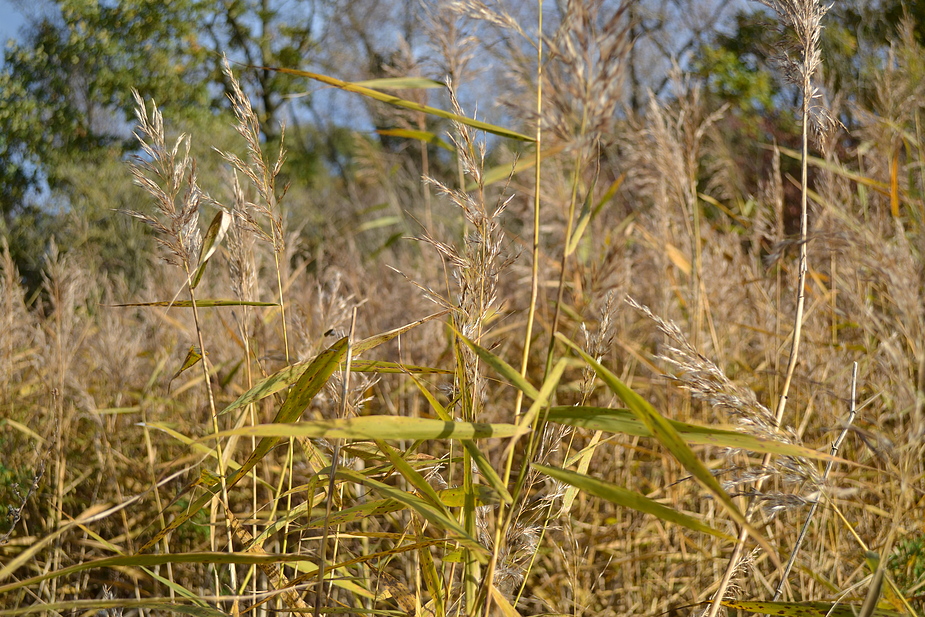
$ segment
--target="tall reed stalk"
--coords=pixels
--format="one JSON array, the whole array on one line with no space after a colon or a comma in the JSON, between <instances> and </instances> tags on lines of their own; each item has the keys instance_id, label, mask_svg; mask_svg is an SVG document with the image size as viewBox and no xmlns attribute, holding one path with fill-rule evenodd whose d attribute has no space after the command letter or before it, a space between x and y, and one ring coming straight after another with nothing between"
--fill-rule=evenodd
<instances>
[{"instance_id":1,"label":"tall reed stalk","mask_svg":"<svg viewBox=\"0 0 925 617\"><path fill-rule=\"evenodd\" d=\"M799 77L795 82L802 94L801 117L801 173L800 192L801 198L798 269L796 288L796 304L788 363L774 418L775 425L779 427L783 421L792 382L798 361L804 319L806 275L808 268L808 203L809 193L808 180L809 138L814 111L818 110L816 117L825 117L824 111L817 107L814 101L820 96L813 83L813 77L821 65L820 38L822 26L821 22L828 8L818 0L768 0L764 3L777 13L783 24L792 29L796 40L795 47L800 59L794 68ZM706 616L716 617L729 585L742 557L747 533L743 528L739 535L738 540ZM758 510L758 500L751 499L746 515L750 519ZM762 477L755 484L754 493L760 493L766 478ZM762 467L766 467L773 457L767 453L762 460Z\"/></svg>"}]
</instances>

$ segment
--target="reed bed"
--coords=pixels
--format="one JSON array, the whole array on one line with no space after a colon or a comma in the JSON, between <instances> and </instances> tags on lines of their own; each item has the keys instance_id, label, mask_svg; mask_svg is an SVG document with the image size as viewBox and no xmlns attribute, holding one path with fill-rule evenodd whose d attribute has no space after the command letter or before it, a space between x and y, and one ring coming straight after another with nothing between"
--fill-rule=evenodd
<instances>
[{"instance_id":1,"label":"reed bed","mask_svg":"<svg viewBox=\"0 0 925 617\"><path fill-rule=\"evenodd\" d=\"M446 83L439 98L419 81L374 88L280 67L397 109L395 124L444 146L386 153L357 136L361 174L329 203L303 203L285 192L285 143L270 153L235 68L227 67L238 146L222 145L223 175L200 179L189 145L206 135L175 135L154 102L137 97L139 156L127 169L139 186L139 206L127 214L150 226L165 261L130 298L126 282L93 274L92 255L48 253L41 293L27 295L5 244L0 257L2 447L0 490L9 518L0 528L0 614L273 614L278 612L404 615L689 615L736 611L786 615L923 615L925 588L925 205L922 195L921 85L912 84L913 39L884 74L883 96L904 92L905 100L851 113L862 120L847 134L834 95L821 89L819 34L826 8L814 0L772 2L791 43L802 131L792 144L768 144L759 185L744 195L724 122L731 110L711 102L693 77L677 72L670 100L653 99L642 115L628 111L622 86L632 42L629 7L569 1L555 26L526 25L498 6L469 0L440 4L428 24ZM472 32L509 39L505 126L484 121L457 101L480 41ZM304 209L341 213L323 222ZM365 208L386 203L387 219Z\"/></svg>"}]
</instances>

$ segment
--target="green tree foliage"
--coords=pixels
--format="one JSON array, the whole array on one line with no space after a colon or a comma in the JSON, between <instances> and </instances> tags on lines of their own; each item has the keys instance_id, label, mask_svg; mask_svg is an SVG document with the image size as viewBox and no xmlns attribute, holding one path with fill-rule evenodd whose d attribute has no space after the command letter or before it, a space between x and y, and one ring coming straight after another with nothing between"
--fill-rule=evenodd
<instances>
[{"instance_id":1,"label":"green tree foliage","mask_svg":"<svg viewBox=\"0 0 925 617\"><path fill-rule=\"evenodd\" d=\"M728 108L714 127L716 147L711 167L725 169L724 196L743 218L733 219L734 224L747 220L752 196L756 194L770 164L772 153L763 147L771 142L796 148L799 138L799 126L793 111L799 107L799 91L788 83L775 58L784 43L783 37L768 14L761 10L736 13L730 32L718 32L709 44L700 47L694 55L694 72L704 83L708 106L715 109L725 104Z\"/></svg>"},{"instance_id":2,"label":"green tree foliage","mask_svg":"<svg viewBox=\"0 0 925 617\"><path fill-rule=\"evenodd\" d=\"M0 107L6 168L27 167L31 162L53 188L59 182L57 166L79 152L90 156L129 137L126 122L131 108L128 93L134 87L147 96L157 96L162 107L178 111L202 108L208 94L206 87L205 49L195 45L195 29L202 13L200 4L191 0L167 3L138 0L108 4L69 1L59 2L60 13L35 25L23 42L7 49L2 77L4 87ZM20 173L19 180L35 180L35 174ZM5 213L13 204L3 203Z\"/></svg>"},{"instance_id":3,"label":"green tree foliage","mask_svg":"<svg viewBox=\"0 0 925 617\"><path fill-rule=\"evenodd\" d=\"M95 178L98 188L117 175L107 172L121 160L126 150L132 148L128 119L130 111L128 92L134 87L178 113L204 109L208 100L206 50L194 44L196 26L202 16L202 5L193 0L165 3L140 0L102 4L67 0L57 3L57 14L33 25L22 42L7 48L0 78L0 206L4 227L24 277L33 285L39 281L38 262L50 236L56 236L64 249L87 239L77 230L91 228L95 234L109 235L111 246L133 247L139 241L127 237L109 210L120 205L108 199L96 199L82 205L78 221L72 208L86 198L75 177ZM130 255L113 255L115 268L131 274ZM110 185L108 190L122 190Z\"/></svg>"},{"instance_id":4,"label":"green tree foliage","mask_svg":"<svg viewBox=\"0 0 925 617\"><path fill-rule=\"evenodd\" d=\"M193 133L213 134L217 112L226 107L224 78L220 70L222 53L237 61L258 66L296 66L311 49L313 17L309 8L296 15L285 3L204 0L97 2L58 0L50 16L32 24L21 41L7 48L0 76L0 210L3 228L24 277L34 286L40 279L38 265L49 238L55 236L62 250L93 240L113 249L107 266L135 277L139 272L138 252L145 242L127 235L144 233L137 225L125 227L111 211L130 206L133 199L126 174L116 172L136 146L132 133L132 88L153 101L178 125ZM279 137L283 96L301 88L293 77L260 70L248 73L247 85L259 111L263 132L271 142Z\"/></svg>"},{"instance_id":5,"label":"green tree foliage","mask_svg":"<svg viewBox=\"0 0 925 617\"><path fill-rule=\"evenodd\" d=\"M800 91L788 80L788 62L792 61L792 43L763 8L736 13L731 29L716 34L708 44L700 47L694 58L694 71L702 80L714 108L726 103L730 109L716 126L725 151L734 157L725 167L736 170L736 187L728 187L730 195L741 206L757 192L769 166L770 154L766 146L772 143L794 147L799 133L799 119L792 113L800 104ZM850 130L856 127L856 114L862 109L885 109L882 97L893 88L884 88L883 79L889 64L902 60L905 48L921 44L925 30L925 8L921 4L890 0L877 3L857 0L836 3L826 16L821 42L823 61L822 97L837 92L840 100L838 119ZM836 147L850 145L837 142ZM912 34L903 37L904 30ZM784 173L796 172L785 168Z\"/></svg>"},{"instance_id":6,"label":"green tree foliage","mask_svg":"<svg viewBox=\"0 0 925 617\"><path fill-rule=\"evenodd\" d=\"M925 44L925 5L894 0L875 3L863 0L835 3L827 14L821 42L824 60L823 67L826 87L862 107L873 107L878 81L899 41L920 46ZM730 32L718 32L710 43L701 47L696 54L694 63L697 74L702 77L712 95L749 115L777 115L779 110L797 106L799 93L789 85L786 74L786 62L780 62L790 49L788 40L773 23L773 18L762 9L738 12ZM851 110L846 109L842 120L851 123ZM911 30L912 41L902 35L907 28Z\"/></svg>"},{"instance_id":7,"label":"green tree foliage","mask_svg":"<svg viewBox=\"0 0 925 617\"><path fill-rule=\"evenodd\" d=\"M298 67L311 56L317 44L312 32L312 25L316 20L316 3L296 3L295 9L285 3L275 3L264 0L234 0L229 2L212 2L200 36L201 44L217 52L212 57L217 58L219 50L225 52L233 59L254 67ZM260 117L261 128L271 141L279 137L279 127L283 123L282 108L284 95L305 90L305 81L299 77L263 69L249 72L245 75L245 82ZM214 76L228 90L219 65L214 63Z\"/></svg>"}]
</instances>

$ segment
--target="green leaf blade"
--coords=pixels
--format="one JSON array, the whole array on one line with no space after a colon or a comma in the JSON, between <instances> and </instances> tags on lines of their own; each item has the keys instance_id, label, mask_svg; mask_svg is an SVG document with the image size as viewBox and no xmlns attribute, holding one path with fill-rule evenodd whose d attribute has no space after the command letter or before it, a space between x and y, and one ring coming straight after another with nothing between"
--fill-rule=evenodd
<instances>
[{"instance_id":1,"label":"green leaf blade","mask_svg":"<svg viewBox=\"0 0 925 617\"><path fill-rule=\"evenodd\" d=\"M689 472L706 488L712 493L736 522L743 526L776 564L780 566L780 558L769 543L748 521L713 475L699 460L688 445L667 419L657 412L654 407L612 373L561 333L557 333L556 337L579 354L595 371L599 378L618 396L624 401L630 410L647 428L651 433L676 459Z\"/></svg>"},{"instance_id":2,"label":"green leaf blade","mask_svg":"<svg viewBox=\"0 0 925 617\"><path fill-rule=\"evenodd\" d=\"M534 464L533 467L555 479L575 487L591 495L599 497L617 505L631 509L654 516L669 523L676 524L692 530L719 537L732 542L737 540L728 534L716 530L695 518L659 503L641 494L611 483L586 475L559 468L542 465Z\"/></svg>"},{"instance_id":3,"label":"green leaf blade","mask_svg":"<svg viewBox=\"0 0 925 617\"><path fill-rule=\"evenodd\" d=\"M342 338L318 356L307 366L276 415L273 423L282 424L296 420L330 377L345 355L348 347L347 338ZM145 552L163 539L169 533L190 519L213 498L219 487L215 486L191 503L185 512L177 516L139 549L139 553ZM262 438L244 464L227 479L226 486L231 487L242 478L280 442L282 435L270 435Z\"/></svg>"},{"instance_id":4,"label":"green leaf blade","mask_svg":"<svg viewBox=\"0 0 925 617\"><path fill-rule=\"evenodd\" d=\"M805 447L716 427L697 425L668 419L670 423L688 444L707 445L726 448L741 449L755 452L776 454L782 456L800 457L823 461L831 461L849 465L856 463ZM555 422L588 429L644 437L653 437L652 433L644 423L628 409L585 406L558 406L550 409L548 419Z\"/></svg>"},{"instance_id":5,"label":"green leaf blade","mask_svg":"<svg viewBox=\"0 0 925 617\"><path fill-rule=\"evenodd\" d=\"M459 334L460 339L483 361L490 366L510 383L522 391L533 400L538 399L540 395L539 390L520 375L520 373L504 360L461 334Z\"/></svg>"}]
</instances>

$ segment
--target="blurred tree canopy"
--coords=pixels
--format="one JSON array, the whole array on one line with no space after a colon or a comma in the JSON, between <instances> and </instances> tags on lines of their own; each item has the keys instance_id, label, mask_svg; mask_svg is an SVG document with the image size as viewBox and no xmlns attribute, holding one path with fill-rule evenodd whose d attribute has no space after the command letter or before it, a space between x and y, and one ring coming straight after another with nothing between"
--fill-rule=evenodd
<instances>
[{"instance_id":1,"label":"blurred tree canopy","mask_svg":"<svg viewBox=\"0 0 925 617\"><path fill-rule=\"evenodd\" d=\"M293 7L253 1L206 1L200 0L95 2L58 0L47 16L33 22L20 42L7 47L0 78L0 211L5 234L24 277L34 284L38 279L38 261L49 236L54 235L66 246L109 239L112 260L102 266L136 275L145 243L126 239L136 228L110 215L113 208L124 207L133 199L121 161L136 148L131 127L134 103L130 94L134 88L147 100L153 99L176 126L209 127L226 104L220 54L225 53L233 60L260 66L293 66L311 51L313 14L321 3L303 3ZM268 71L252 71L245 78L268 140L278 139L283 95L303 87L296 78ZM100 181L115 182L101 192ZM75 217L85 224L75 226Z\"/></svg>"},{"instance_id":2,"label":"blurred tree canopy","mask_svg":"<svg viewBox=\"0 0 925 617\"><path fill-rule=\"evenodd\" d=\"M34 24L22 42L7 48L0 80L0 208L11 240L11 248L24 276L33 284L37 282L39 263L47 238L55 234L66 246L82 241L76 237L64 237L70 229L61 216L66 203L59 201L41 203L35 196L44 190L79 201L74 180L74 163L82 160L88 167L79 172L99 177L108 162L118 161L130 143L125 93L135 87L177 109L202 109L208 91L202 87L206 71L204 50L188 45L200 16L196 2L122 2L111 5L68 1L59 3L57 14ZM110 218L102 212L87 212L93 227L106 226Z\"/></svg>"},{"instance_id":3,"label":"blurred tree canopy","mask_svg":"<svg viewBox=\"0 0 925 617\"><path fill-rule=\"evenodd\" d=\"M788 79L784 58L792 47L787 34L763 6L736 12L730 28L715 33L711 41L698 49L693 58L693 68L705 87L710 106L729 105L728 110L716 128L728 145L727 152L734 154L733 167L738 185L729 197L742 203L757 192L771 158L767 144L775 143L793 148L799 145L799 119L796 114L800 104L800 91ZM925 3L900 0L851 0L834 3L824 18L821 43L823 60L822 73L817 79L821 95L829 105L835 96L837 118L850 131L856 128L859 116L873 109L884 111L890 107L883 96L903 96L883 83L891 68L925 76L910 60L920 56L925 37ZM837 140L833 146L840 148L857 145ZM783 170L796 176L796 168ZM913 74L905 82L916 82Z\"/></svg>"},{"instance_id":4,"label":"blurred tree canopy","mask_svg":"<svg viewBox=\"0 0 925 617\"><path fill-rule=\"evenodd\" d=\"M463 71L440 58L440 47L453 48L452 40L433 44L436 28L456 28L443 0L420 3L385 0L202 0L92 2L87 0L50 0L43 17L32 19L21 41L6 48L0 81L0 225L24 277L33 286L39 282L42 254L52 235L63 249L92 245L101 259L99 268L135 277L145 269L149 245L144 229L112 214L112 209L133 208L138 197L124 168L124 159L137 148L132 135L132 89L157 102L174 127L215 140L201 149L230 140L221 57L254 67L311 67L348 80L429 72L435 78ZM741 198L756 189L767 142L791 143L797 128L794 99L797 95L774 59L785 39L764 9L742 10L729 21L730 4L720 0L631 0L631 24L635 45L628 56L626 108L642 113L646 90L665 97L671 61L679 57L704 83L709 106L731 106L719 127L739 157ZM315 106L317 87L293 76L259 68L242 71L242 79L258 113L269 148L279 139L282 120L288 125L289 177L295 187L316 187L346 180L357 154L354 133L361 121L385 127L397 117L363 100L348 108L322 109ZM861 107L878 95L877 78L889 56L889 46L905 22L917 45L925 42L925 3L900 0L846 0L836 4L824 20L824 67L827 84ZM481 88L511 88L507 71L490 71L491 62L532 61L512 42L481 40L485 27L458 30L459 57L475 58L468 77ZM511 13L525 24L535 23L530 3L511 3ZM379 136L365 141L385 151L400 152L394 140ZM850 124L854 108L844 107L840 120ZM357 120L357 109L369 120Z\"/></svg>"},{"instance_id":5,"label":"blurred tree canopy","mask_svg":"<svg viewBox=\"0 0 925 617\"><path fill-rule=\"evenodd\" d=\"M788 81L778 58L787 51L788 35L780 30L775 18L762 8L736 12L730 29L715 33L711 41L699 48L694 57L694 67L712 95L731 104L745 114L767 115L799 106L799 92ZM824 85L828 91L841 93L859 106L871 107L877 80L890 60L891 47L903 39L902 33L907 28L911 30L915 45L925 45L925 3L900 0L854 0L835 3L825 16L822 36ZM850 122L850 115L842 119Z\"/></svg>"}]
</instances>

